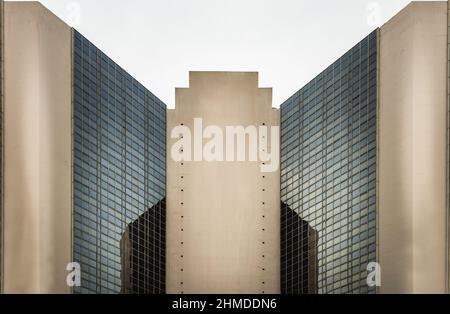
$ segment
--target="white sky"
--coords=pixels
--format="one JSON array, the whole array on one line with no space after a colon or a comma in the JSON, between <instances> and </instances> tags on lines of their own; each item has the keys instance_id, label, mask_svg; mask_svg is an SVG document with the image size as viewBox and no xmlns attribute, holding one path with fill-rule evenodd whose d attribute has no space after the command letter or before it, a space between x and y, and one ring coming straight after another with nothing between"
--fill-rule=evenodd
<instances>
[{"instance_id":1,"label":"white sky","mask_svg":"<svg viewBox=\"0 0 450 314\"><path fill-rule=\"evenodd\" d=\"M40 2L69 24L74 27L163 101L170 107L174 108L174 87L188 87L188 71L259 71L260 87L273 87L273 106L277 107L299 89L378 26L384 23L410 2L409 0L41 0Z\"/></svg>"}]
</instances>

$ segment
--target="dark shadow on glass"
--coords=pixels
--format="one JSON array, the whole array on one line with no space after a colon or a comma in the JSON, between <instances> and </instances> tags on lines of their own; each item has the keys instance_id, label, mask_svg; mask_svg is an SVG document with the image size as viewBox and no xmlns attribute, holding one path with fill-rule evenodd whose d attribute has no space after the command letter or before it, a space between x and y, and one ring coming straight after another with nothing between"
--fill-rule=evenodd
<instances>
[{"instance_id":1,"label":"dark shadow on glass","mask_svg":"<svg viewBox=\"0 0 450 314\"><path fill-rule=\"evenodd\" d=\"M318 232L314 229L293 210L285 203L281 201L281 294L316 294L318 290Z\"/></svg>"},{"instance_id":2,"label":"dark shadow on glass","mask_svg":"<svg viewBox=\"0 0 450 314\"><path fill-rule=\"evenodd\" d=\"M122 235L121 243L122 275L121 273L122 285L121 292L125 294L165 294L165 248L166 244L165 237L166 207L165 198L142 214L138 219L130 223Z\"/></svg>"}]
</instances>

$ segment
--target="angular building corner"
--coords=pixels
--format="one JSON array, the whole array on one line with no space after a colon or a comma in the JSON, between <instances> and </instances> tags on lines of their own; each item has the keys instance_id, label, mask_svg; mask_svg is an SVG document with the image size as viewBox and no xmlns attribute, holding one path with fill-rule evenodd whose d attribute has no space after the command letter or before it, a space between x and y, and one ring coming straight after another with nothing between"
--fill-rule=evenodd
<instances>
[{"instance_id":1,"label":"angular building corner","mask_svg":"<svg viewBox=\"0 0 450 314\"><path fill-rule=\"evenodd\" d=\"M166 207L165 198L164 198L137 218L136 220L130 223L123 233L121 240L122 273L121 276L122 282L121 293L126 294L164 294L166 284L165 267L166 241L165 243Z\"/></svg>"},{"instance_id":2,"label":"angular building corner","mask_svg":"<svg viewBox=\"0 0 450 314\"><path fill-rule=\"evenodd\" d=\"M120 293L123 278L121 260L120 241L123 233L131 223L135 221L165 197L165 154L166 106L162 102L79 33L74 31L74 74L73 137L74 153L74 180L73 187L74 201L73 244L74 260L81 263L83 284L79 287L74 287L74 293ZM143 251L138 253L144 255L144 262L150 258L148 247L142 247ZM152 263L164 263L165 256L159 256ZM158 242L144 238L139 240L150 245ZM159 272L162 264L151 271ZM146 284L153 281L145 279Z\"/></svg>"}]
</instances>

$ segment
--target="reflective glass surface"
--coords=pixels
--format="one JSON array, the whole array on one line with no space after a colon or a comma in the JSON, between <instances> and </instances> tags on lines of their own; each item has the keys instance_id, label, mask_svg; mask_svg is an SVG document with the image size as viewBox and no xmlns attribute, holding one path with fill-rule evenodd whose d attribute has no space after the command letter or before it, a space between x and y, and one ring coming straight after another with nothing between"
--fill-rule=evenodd
<instances>
[{"instance_id":1,"label":"reflective glass surface","mask_svg":"<svg viewBox=\"0 0 450 314\"><path fill-rule=\"evenodd\" d=\"M300 228L291 225L307 222L308 226L317 232L317 258L318 262L317 293L374 293L376 288L366 286L367 264L376 260L376 143L377 51L377 30L359 43L286 101L281 107L281 200L299 216L297 220L284 209L281 220L282 256L281 261L282 293L298 293L308 290L314 280L304 274L309 264L300 262L305 254L294 238Z\"/></svg>"},{"instance_id":2,"label":"reflective glass surface","mask_svg":"<svg viewBox=\"0 0 450 314\"><path fill-rule=\"evenodd\" d=\"M74 293L121 293L121 260L120 241L128 225L165 197L166 106L162 102L79 33L74 31L74 106L73 110L74 190L74 261L81 264L82 281L81 287L74 287Z\"/></svg>"},{"instance_id":3,"label":"reflective glass surface","mask_svg":"<svg viewBox=\"0 0 450 314\"><path fill-rule=\"evenodd\" d=\"M122 264L122 293L131 294L165 294L165 248L166 244L165 237L166 207L164 198L154 206L146 211L136 220L130 224L124 233L121 240Z\"/></svg>"}]
</instances>

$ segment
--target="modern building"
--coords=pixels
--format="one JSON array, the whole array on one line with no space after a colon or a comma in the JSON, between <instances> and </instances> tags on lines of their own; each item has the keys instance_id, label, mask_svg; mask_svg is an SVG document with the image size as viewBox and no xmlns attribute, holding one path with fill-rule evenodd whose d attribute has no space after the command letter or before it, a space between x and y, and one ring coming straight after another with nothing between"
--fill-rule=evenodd
<instances>
[{"instance_id":1,"label":"modern building","mask_svg":"<svg viewBox=\"0 0 450 314\"><path fill-rule=\"evenodd\" d=\"M280 247L281 255L281 268L280 270L281 294L317 294L318 290L318 232L314 229L294 211L282 201L281 206L281 236Z\"/></svg>"},{"instance_id":2,"label":"modern building","mask_svg":"<svg viewBox=\"0 0 450 314\"><path fill-rule=\"evenodd\" d=\"M166 248L165 233L166 218L165 214L166 210L165 198L145 212L134 221L129 224L122 236L121 243L122 269L122 285L121 292L125 294L165 294L165 270Z\"/></svg>"},{"instance_id":3,"label":"modern building","mask_svg":"<svg viewBox=\"0 0 450 314\"><path fill-rule=\"evenodd\" d=\"M376 128L377 32L375 31L326 70L310 82L281 106L281 199L313 228L318 231L318 255L319 269L318 278L318 293L329 293L368 292L366 281L367 273L366 266L371 261L376 261ZM290 228L292 223L289 219L282 219L282 228ZM287 255L294 250L290 244L285 246L283 255ZM306 265L300 265L300 273L304 272ZM299 255L304 254L301 250L297 250ZM291 241L287 235L285 241ZM286 281L291 275L286 274Z\"/></svg>"},{"instance_id":4,"label":"modern building","mask_svg":"<svg viewBox=\"0 0 450 314\"><path fill-rule=\"evenodd\" d=\"M318 293L443 293L449 291L449 278L448 143L448 16L447 2L413 2L388 22L364 39L281 105L281 200L318 232ZM381 287L367 285L368 264L372 262L378 262L381 270ZM282 257L293 253L293 247L282 244ZM291 219L281 219L281 229L286 230L292 226ZM283 275L286 281L295 280L297 273ZM302 274L309 265L305 263L299 265ZM282 241L290 241L291 235L282 235ZM297 254L300 260L304 253L300 250Z\"/></svg>"},{"instance_id":5,"label":"modern building","mask_svg":"<svg viewBox=\"0 0 450 314\"><path fill-rule=\"evenodd\" d=\"M450 158L450 71L449 10L447 2L413 2L361 41L282 104L280 110L272 108L272 89L259 87L257 72L189 72L189 87L176 89L176 108L168 110L162 102L77 31L72 29L37 2L0 2L0 78L0 291L7 293L339 293L450 293ZM381 277L381 285L367 280L374 269ZM80 269L81 285L73 286L72 277Z\"/></svg>"},{"instance_id":6,"label":"modern building","mask_svg":"<svg viewBox=\"0 0 450 314\"><path fill-rule=\"evenodd\" d=\"M165 197L165 185L166 107L162 102L79 33L65 24L38 2L4 2L4 73L4 176L2 232L4 236L2 250L3 263L2 280L4 293L119 293L122 285L120 240L127 226ZM81 268L81 286L70 287L66 280L71 271L77 269L72 262L78 263Z\"/></svg>"},{"instance_id":7,"label":"modern building","mask_svg":"<svg viewBox=\"0 0 450 314\"><path fill-rule=\"evenodd\" d=\"M262 172L262 167L270 165L258 156L251 157L252 143L268 142L266 152L278 152L278 146L273 146L271 133L272 127L278 128L274 140L279 145L279 110L272 108L272 89L258 87L258 74L250 72L190 72L189 88L176 88L176 108L168 110L167 123L167 293L280 293L280 199L279 160L272 159L275 167L272 172ZM209 159L205 153L210 143L217 140L220 144L216 148L218 154ZM227 145L221 135L231 135L234 140L230 145L227 137ZM187 158L174 158L178 148ZM260 127L270 128L266 135L260 132ZM243 149L239 151L240 143L245 143ZM185 145L177 146L181 139ZM182 133L191 130L192 134Z\"/></svg>"}]
</instances>

